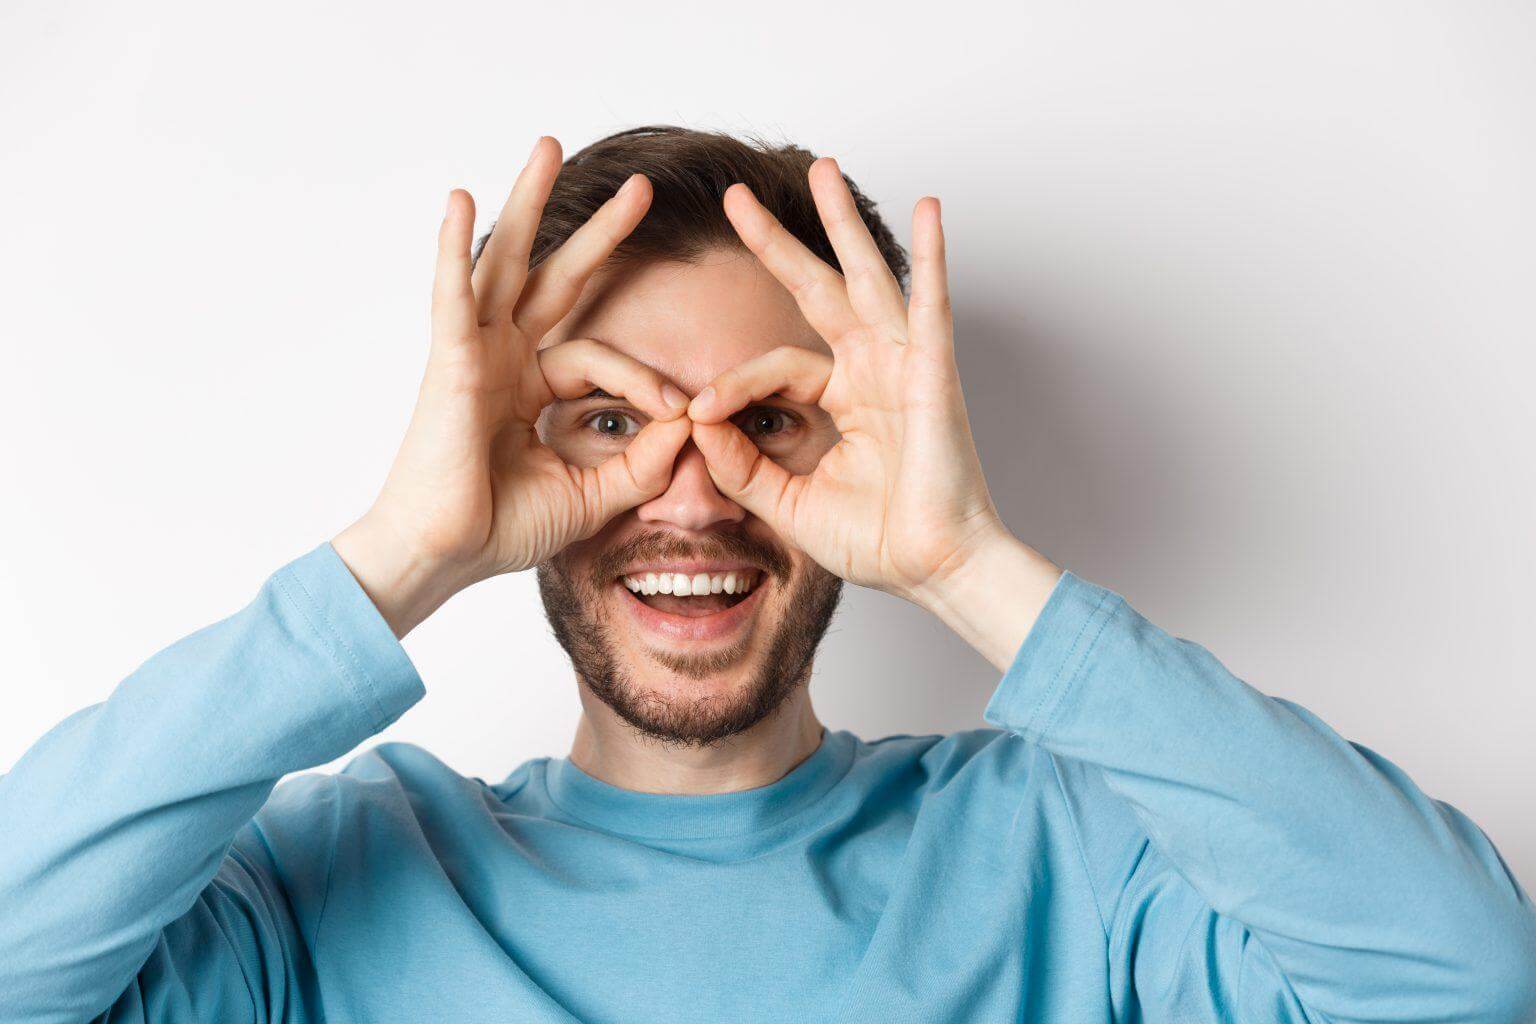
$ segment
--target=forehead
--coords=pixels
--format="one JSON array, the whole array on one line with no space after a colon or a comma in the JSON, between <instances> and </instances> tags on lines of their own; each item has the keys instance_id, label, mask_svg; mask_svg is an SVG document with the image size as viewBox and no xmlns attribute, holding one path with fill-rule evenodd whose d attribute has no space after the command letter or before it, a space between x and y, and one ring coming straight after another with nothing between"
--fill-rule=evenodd
<instances>
[{"instance_id":1,"label":"forehead","mask_svg":"<svg viewBox=\"0 0 1536 1024\"><path fill-rule=\"evenodd\" d=\"M622 265L594 274L576 307L539 343L541 348L573 338L596 338L653 368L691 394L723 371L784 344L828 351L827 345L806 321L788 291L776 281L749 251L723 248L710 250L697 262L651 261Z\"/></svg>"}]
</instances>

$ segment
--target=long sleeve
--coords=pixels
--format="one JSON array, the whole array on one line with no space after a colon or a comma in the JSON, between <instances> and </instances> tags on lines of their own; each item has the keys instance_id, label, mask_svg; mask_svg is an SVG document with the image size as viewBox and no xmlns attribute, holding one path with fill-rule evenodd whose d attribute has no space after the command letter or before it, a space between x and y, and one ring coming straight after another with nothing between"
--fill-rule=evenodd
<instances>
[{"instance_id":1,"label":"long sleeve","mask_svg":"<svg viewBox=\"0 0 1536 1024\"><path fill-rule=\"evenodd\" d=\"M113 1020L295 1019L294 965L305 943L276 873L259 843L234 843L281 777L341 756L391 723L424 694L421 679L398 641L328 541L272 573L247 607L160 650L120 683L106 700L70 716L42 737L0 781L0 1018L10 1024L79 1022L107 1012Z\"/></svg>"},{"instance_id":2,"label":"long sleeve","mask_svg":"<svg viewBox=\"0 0 1536 1024\"><path fill-rule=\"evenodd\" d=\"M1157 629L1117 595L1066 573L983 713L987 721L1037 744L1063 765L1062 776L1121 799L1140 828L1141 839L1087 822L1081 843L1093 880L1112 959L1119 956L1136 1004L1125 1015L1148 1021L1214 1018L1325 1021L1469 1021L1516 1024L1536 1019L1536 912L1486 836L1459 811L1424 795L1401 770L1376 754L1343 739L1304 708L1264 695L1227 672L1206 649ZM1080 800L1077 813L1087 821L1093 800Z\"/></svg>"}]
</instances>

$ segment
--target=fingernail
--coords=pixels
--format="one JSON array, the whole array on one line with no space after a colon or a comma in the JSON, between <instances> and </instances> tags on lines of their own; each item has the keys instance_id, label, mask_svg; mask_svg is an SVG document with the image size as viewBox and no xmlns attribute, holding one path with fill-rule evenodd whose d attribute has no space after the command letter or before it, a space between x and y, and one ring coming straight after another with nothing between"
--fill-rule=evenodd
<instances>
[{"instance_id":1,"label":"fingernail","mask_svg":"<svg viewBox=\"0 0 1536 1024\"><path fill-rule=\"evenodd\" d=\"M689 400L685 394L670 384L664 384L661 391L664 401L672 408L678 410L686 409L689 405Z\"/></svg>"},{"instance_id":2,"label":"fingernail","mask_svg":"<svg viewBox=\"0 0 1536 1024\"><path fill-rule=\"evenodd\" d=\"M620 188L616 194L617 196L622 197L634 191L638 175L631 175Z\"/></svg>"},{"instance_id":3,"label":"fingernail","mask_svg":"<svg viewBox=\"0 0 1536 1024\"><path fill-rule=\"evenodd\" d=\"M690 408L697 406L702 409L708 405L713 399L715 395L715 389L711 386L707 386L696 395Z\"/></svg>"},{"instance_id":4,"label":"fingernail","mask_svg":"<svg viewBox=\"0 0 1536 1024\"><path fill-rule=\"evenodd\" d=\"M541 135L536 141L529 155L528 161L530 162L537 154L542 142L543 136Z\"/></svg>"}]
</instances>

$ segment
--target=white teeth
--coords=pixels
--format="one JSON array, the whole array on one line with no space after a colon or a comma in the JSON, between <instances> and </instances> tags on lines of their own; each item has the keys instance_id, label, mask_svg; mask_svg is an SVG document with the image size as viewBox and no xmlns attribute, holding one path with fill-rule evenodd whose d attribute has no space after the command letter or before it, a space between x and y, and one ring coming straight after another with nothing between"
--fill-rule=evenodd
<instances>
[{"instance_id":1,"label":"white teeth","mask_svg":"<svg viewBox=\"0 0 1536 1024\"><path fill-rule=\"evenodd\" d=\"M700 596L712 594L745 594L751 590L756 581L756 571L744 571L708 574L650 573L622 577L623 585L633 593L648 595L665 594L680 596Z\"/></svg>"}]
</instances>

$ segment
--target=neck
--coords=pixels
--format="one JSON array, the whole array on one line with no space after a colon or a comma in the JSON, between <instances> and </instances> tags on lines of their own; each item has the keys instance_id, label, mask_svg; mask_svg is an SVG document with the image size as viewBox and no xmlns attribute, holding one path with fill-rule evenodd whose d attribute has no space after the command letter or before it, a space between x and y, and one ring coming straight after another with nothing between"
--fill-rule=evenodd
<instances>
[{"instance_id":1,"label":"neck","mask_svg":"<svg viewBox=\"0 0 1536 1024\"><path fill-rule=\"evenodd\" d=\"M775 713L749 729L708 747L682 747L666 745L637 731L581 684L580 694L583 707L569 759L577 768L608 784L633 791L687 795L734 792L768 785L783 777L816 751L822 741L823 727L812 708L807 685L799 686Z\"/></svg>"}]
</instances>

